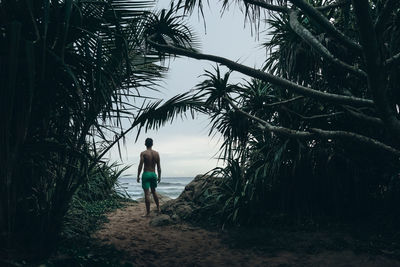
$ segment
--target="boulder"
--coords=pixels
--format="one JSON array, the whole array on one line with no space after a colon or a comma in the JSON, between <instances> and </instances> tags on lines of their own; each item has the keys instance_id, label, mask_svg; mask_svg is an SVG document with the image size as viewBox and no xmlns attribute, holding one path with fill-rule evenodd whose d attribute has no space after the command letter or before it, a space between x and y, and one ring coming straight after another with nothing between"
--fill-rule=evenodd
<instances>
[{"instance_id":1,"label":"boulder","mask_svg":"<svg viewBox=\"0 0 400 267\"><path fill-rule=\"evenodd\" d=\"M177 215L178 219L186 219L192 216L194 211L201 207L205 206L210 204L210 200L209 196L214 193L218 191L218 184L222 181L218 178L207 175L197 175L185 188L184 190L177 199L171 199L168 197L158 193L161 208L161 212L170 216ZM144 198L141 198L136 201L140 202L144 202ZM151 203L154 203L154 201L151 194Z\"/></svg>"},{"instance_id":2,"label":"boulder","mask_svg":"<svg viewBox=\"0 0 400 267\"><path fill-rule=\"evenodd\" d=\"M180 218L177 214L173 214L171 217L172 221L177 222L181 221L180 220Z\"/></svg>"},{"instance_id":3,"label":"boulder","mask_svg":"<svg viewBox=\"0 0 400 267\"><path fill-rule=\"evenodd\" d=\"M172 212L173 210L173 206L174 208L177 202L177 199L173 199L164 203L160 206L162 214L163 213L171 214L174 212Z\"/></svg>"},{"instance_id":4,"label":"boulder","mask_svg":"<svg viewBox=\"0 0 400 267\"><path fill-rule=\"evenodd\" d=\"M220 189L221 179L207 175L197 175L193 180L193 181L186 186L185 189L177 199L171 200L166 202L161 205L161 209L162 213L170 215L172 217L176 215L177 217L177 221L181 219L194 219L199 216L201 217L208 216L207 214L204 214L201 208L209 205L217 201L216 197Z\"/></svg>"},{"instance_id":5,"label":"boulder","mask_svg":"<svg viewBox=\"0 0 400 267\"><path fill-rule=\"evenodd\" d=\"M192 213L193 209L189 204L185 204L180 205L175 208L175 213L181 218L186 218L190 217L191 213Z\"/></svg>"}]
</instances>

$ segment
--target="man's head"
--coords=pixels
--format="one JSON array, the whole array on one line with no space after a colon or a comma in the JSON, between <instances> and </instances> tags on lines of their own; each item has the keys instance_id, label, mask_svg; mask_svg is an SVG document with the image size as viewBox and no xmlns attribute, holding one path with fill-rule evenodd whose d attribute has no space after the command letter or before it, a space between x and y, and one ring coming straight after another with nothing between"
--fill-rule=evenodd
<instances>
[{"instance_id":1,"label":"man's head","mask_svg":"<svg viewBox=\"0 0 400 267\"><path fill-rule=\"evenodd\" d=\"M153 140L150 138L146 138L145 142L145 146L148 148L151 148L153 145Z\"/></svg>"}]
</instances>

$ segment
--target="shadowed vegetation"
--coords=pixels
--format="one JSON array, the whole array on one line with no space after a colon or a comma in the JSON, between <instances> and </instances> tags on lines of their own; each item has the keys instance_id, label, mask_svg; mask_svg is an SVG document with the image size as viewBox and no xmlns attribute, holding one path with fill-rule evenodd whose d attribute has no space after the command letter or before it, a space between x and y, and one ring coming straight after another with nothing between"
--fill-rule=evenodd
<instances>
[{"instance_id":1,"label":"shadowed vegetation","mask_svg":"<svg viewBox=\"0 0 400 267\"><path fill-rule=\"evenodd\" d=\"M149 35L147 39L152 48L167 55L186 57L214 62L230 69L226 74L221 73L219 66L205 74L205 81L198 85L196 96L202 97L205 108L211 119L211 133L220 133L224 141L221 148L221 157L228 167L215 169L214 174L225 178L219 195L213 198L223 224L247 224L262 223L273 213L285 213L300 218L314 219L325 217L354 222L363 220L394 228L399 217L397 210L399 190L399 102L397 96L399 70L399 1L382 1L303 1L253 1L247 0L230 2L220 1L223 12L228 12L229 4L238 6L259 35L267 35L263 45L268 53L262 69L251 68L230 59L204 53L157 39L156 34ZM202 14L204 1L175 1L177 16L182 12L190 15L197 7ZM229 84L229 75L233 70L249 76L248 81L241 84ZM173 26L161 21L163 30ZM264 32L262 19L266 20Z\"/></svg>"},{"instance_id":2,"label":"shadowed vegetation","mask_svg":"<svg viewBox=\"0 0 400 267\"><path fill-rule=\"evenodd\" d=\"M258 34L267 34L264 44L267 56L261 69L251 68L232 60L199 52L195 36L183 20L198 7L202 14L204 1L176 1L171 9L152 14L147 11L153 1L81 1L77 0L53 1L23 1L8 0L0 2L0 110L4 121L0 133L0 236L1 254L8 257L43 258L50 254L59 240L64 218L67 213L63 235L66 240L93 231L91 227L104 211L119 204L104 198L113 194L112 188L118 175L100 163L105 154L134 128L157 128L186 111L199 111L210 115L211 133L222 134L221 156L227 167L215 169L213 175L221 176L223 181L214 195L207 195L207 212L212 211L222 225L262 224L274 219L287 222L294 218L301 218L314 223L322 218L357 223L363 220L398 232L400 193L399 167L400 143L399 99L400 29L400 2L393 0L357 0L352 1L314 0L253 0L233 1ZM205 73L205 80L192 91L165 101L148 102L142 91L155 88L165 69L158 64L170 56L182 56L214 62L230 69L227 73L222 73L219 66ZM242 84L229 84L229 76L234 70L249 77ZM86 218L88 227L79 224L77 215ZM221 8L228 13L229 1L223 0ZM265 18L267 31L263 32Z\"/></svg>"},{"instance_id":3,"label":"shadowed vegetation","mask_svg":"<svg viewBox=\"0 0 400 267\"><path fill-rule=\"evenodd\" d=\"M147 51L144 37L145 25L151 16L148 10L154 1L82 1L78 0L56 1L19 1L9 0L0 2L0 75L2 79L0 95L0 109L4 122L0 132L0 185L0 243L2 254L12 258L16 254L24 258L39 258L47 256L54 249L59 237L64 217L76 191L81 185L98 187L97 193L104 186L109 187L108 180L96 179L92 172L101 170L99 165L106 152L114 145L119 145L126 133L138 125L144 127L150 123L150 127L161 125L181 112L192 108L184 103L189 97L178 96L165 103L158 102L150 103L143 92L149 89L155 89L164 69L158 63L160 59L158 54ZM99 184L87 183L88 179L95 179ZM97 195L89 195L91 199L96 200ZM84 193L93 192L86 188Z\"/></svg>"},{"instance_id":4,"label":"shadowed vegetation","mask_svg":"<svg viewBox=\"0 0 400 267\"><path fill-rule=\"evenodd\" d=\"M132 201L123 192L119 186L118 179L127 168L118 169L119 165L115 164L97 165L89 174L89 178L77 191L72 198L69 208L64 220L59 244L56 251L51 258L45 262L48 266L121 266L120 259L121 252L112 247L98 244L98 240L94 240L91 235L108 220L104 214L118 208L123 208L127 202Z\"/></svg>"}]
</instances>

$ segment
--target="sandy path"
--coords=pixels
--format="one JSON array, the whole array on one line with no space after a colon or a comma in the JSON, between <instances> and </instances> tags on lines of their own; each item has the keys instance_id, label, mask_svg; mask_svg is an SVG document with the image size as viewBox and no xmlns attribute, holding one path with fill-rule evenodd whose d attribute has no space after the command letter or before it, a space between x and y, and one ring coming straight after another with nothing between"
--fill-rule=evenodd
<instances>
[{"instance_id":1,"label":"sandy path","mask_svg":"<svg viewBox=\"0 0 400 267\"><path fill-rule=\"evenodd\" d=\"M231 249L227 244L222 242L219 234L185 224L180 224L156 227L149 226L150 218L141 218L145 210L143 202L138 204L133 203L122 209L116 210L108 215L109 222L104 225L102 229L95 233L94 237L100 239L103 243L112 244L119 250L124 251L123 261L131 263L135 266L282 266L366 266L389 266L400 266L399 262L379 256L374 256L363 254L355 254L350 251L328 251L311 255L297 254L292 252L268 253L263 253L245 249Z\"/></svg>"}]
</instances>

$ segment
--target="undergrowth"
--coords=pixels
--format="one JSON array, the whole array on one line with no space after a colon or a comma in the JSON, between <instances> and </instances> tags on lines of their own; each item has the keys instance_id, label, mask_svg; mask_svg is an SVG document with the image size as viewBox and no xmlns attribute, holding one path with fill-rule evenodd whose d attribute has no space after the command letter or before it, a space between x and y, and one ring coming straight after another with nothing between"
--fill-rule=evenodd
<instances>
[{"instance_id":1,"label":"undergrowth","mask_svg":"<svg viewBox=\"0 0 400 267\"><path fill-rule=\"evenodd\" d=\"M90 236L103 225L108 220L105 214L119 208L123 208L127 203L131 202L127 195L116 190L118 186L118 178L127 167L117 171L117 164L110 165L102 165L95 168L87 179L87 183L83 184L74 195L70 204L69 210L64 220L64 226L61 235L61 240L56 252L44 265L50 266L129 266L120 263L121 253L111 246L100 244L101 243Z\"/></svg>"},{"instance_id":2,"label":"undergrowth","mask_svg":"<svg viewBox=\"0 0 400 267\"><path fill-rule=\"evenodd\" d=\"M128 200L116 197L110 197L109 199L92 201L83 201L75 198L72 203L71 208L65 220L65 226L62 235L62 239L56 254L46 264L46 266L124 266L120 262L121 253L111 246L102 245L96 240L91 237L91 234L101 227L107 220L105 214L118 208L123 208Z\"/></svg>"},{"instance_id":3,"label":"undergrowth","mask_svg":"<svg viewBox=\"0 0 400 267\"><path fill-rule=\"evenodd\" d=\"M184 220L210 230L222 231L225 243L233 248L257 250L267 253L273 253L281 251L293 251L298 253L315 254L325 251L337 251L350 250L356 253L364 253L374 255L382 255L393 258L400 259L400 243L399 218L395 216L389 216L385 213L380 214L372 212L367 216L354 216L341 218L325 215L314 216L267 210L265 206L258 206L260 212L256 218L246 223L233 223L229 216L237 201L233 192L225 189L231 186L228 179L204 178L205 183L201 187L200 192L191 192L196 196L192 201L196 204L196 208L189 217Z\"/></svg>"}]
</instances>

